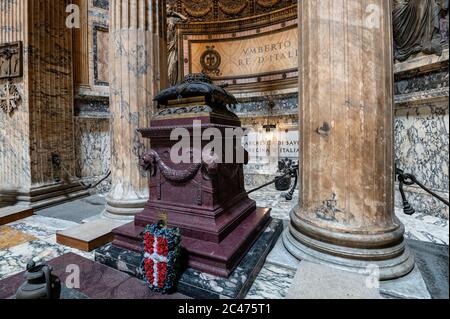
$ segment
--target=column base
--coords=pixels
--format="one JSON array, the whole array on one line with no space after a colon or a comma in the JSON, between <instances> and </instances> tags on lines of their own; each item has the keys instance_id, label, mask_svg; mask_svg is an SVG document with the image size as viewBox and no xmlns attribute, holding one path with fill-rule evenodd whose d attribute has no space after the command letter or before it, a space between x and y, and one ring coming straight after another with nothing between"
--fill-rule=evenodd
<instances>
[{"instance_id":1,"label":"column base","mask_svg":"<svg viewBox=\"0 0 450 319\"><path fill-rule=\"evenodd\" d=\"M292 221L290 227L286 229L283 235L283 242L286 248L292 255L298 259L331 266L343 270L368 275L373 273L378 266L380 280L388 280L400 278L408 274L413 270L415 261L403 237L403 228L394 230L392 234L368 235L359 235L344 234L341 236L347 238L354 236L354 243L359 238L360 240L359 245L353 245L348 241L340 240L335 240L341 235L335 234L335 239L332 243L323 241L322 238L329 238L330 232L324 229L320 229L310 225L303 227L301 220L297 217L291 217ZM386 238L390 238L393 240L390 245ZM320 230L324 233L322 237L319 233ZM398 240L398 233L402 234ZM378 235L382 241L376 239ZM310 230L314 228L314 232Z\"/></svg>"},{"instance_id":2,"label":"column base","mask_svg":"<svg viewBox=\"0 0 450 319\"><path fill-rule=\"evenodd\" d=\"M11 189L4 189L0 190L0 207L19 205L20 206L28 206L34 209L35 211L60 204L80 198L89 196L90 192L80 185L78 181L74 181L66 184L62 182L36 187L34 186L28 189L21 189L17 190Z\"/></svg>"},{"instance_id":3,"label":"column base","mask_svg":"<svg viewBox=\"0 0 450 319\"><path fill-rule=\"evenodd\" d=\"M143 211L146 203L147 203L148 199L136 200L118 200L107 197L106 200L106 204L105 209L102 215L108 218L122 220L133 220L135 215Z\"/></svg>"}]
</instances>

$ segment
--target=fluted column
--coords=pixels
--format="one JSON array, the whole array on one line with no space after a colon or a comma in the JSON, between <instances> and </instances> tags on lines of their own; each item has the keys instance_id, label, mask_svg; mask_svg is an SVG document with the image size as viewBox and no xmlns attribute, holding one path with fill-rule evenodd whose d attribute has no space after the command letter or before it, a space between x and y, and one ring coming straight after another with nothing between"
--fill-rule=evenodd
<instances>
[{"instance_id":1,"label":"fluted column","mask_svg":"<svg viewBox=\"0 0 450 319\"><path fill-rule=\"evenodd\" d=\"M67 180L66 172L73 176L74 172L73 84L72 59L72 30L66 26L66 9L72 0L54 0L50 1L32 0L2 1L0 3L0 44L19 41L23 44L22 76L9 80L0 78L0 87L9 81L16 86L20 96L16 109L10 115L0 110L0 193L3 186L8 192L12 190L16 197L13 202L29 205L37 205L56 204L62 197L60 192L74 184L63 185ZM61 167L52 166L53 155L59 155Z\"/></svg>"},{"instance_id":2,"label":"fluted column","mask_svg":"<svg viewBox=\"0 0 450 319\"><path fill-rule=\"evenodd\" d=\"M304 0L299 2L300 40L300 89L301 103L300 122L302 146L301 155L300 202L298 208L292 213L290 229L284 233L285 247L297 258L331 265L346 270L365 273L373 269L374 264L379 267L381 279L397 278L410 272L415 263L404 241L404 228L394 213L393 114L393 60L391 10L391 1L381 0Z\"/></svg>"},{"instance_id":3,"label":"fluted column","mask_svg":"<svg viewBox=\"0 0 450 319\"><path fill-rule=\"evenodd\" d=\"M88 1L84 0L75 0L74 4L78 5L80 10L80 28L74 28L74 44L73 48L74 66L74 84L79 87L89 87L89 39L88 41L89 33L89 26L88 22L89 5Z\"/></svg>"},{"instance_id":4,"label":"fluted column","mask_svg":"<svg viewBox=\"0 0 450 319\"><path fill-rule=\"evenodd\" d=\"M160 88L165 86L167 80L165 45L165 0L112 0L110 7L110 78L111 145L112 149L111 155L112 187L108 196L105 214L110 217L118 218L131 216L141 211L148 198L148 181L138 164L139 158L148 146L135 129L149 126L153 105L153 98Z\"/></svg>"}]
</instances>

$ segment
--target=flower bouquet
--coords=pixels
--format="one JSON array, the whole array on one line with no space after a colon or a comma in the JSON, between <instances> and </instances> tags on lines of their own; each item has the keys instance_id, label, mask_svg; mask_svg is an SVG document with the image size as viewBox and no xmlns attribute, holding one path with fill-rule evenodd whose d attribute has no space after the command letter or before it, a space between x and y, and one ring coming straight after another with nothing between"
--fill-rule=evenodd
<instances>
[{"instance_id":1,"label":"flower bouquet","mask_svg":"<svg viewBox=\"0 0 450 319\"><path fill-rule=\"evenodd\" d=\"M160 293L166 294L171 292L175 285L179 274L179 258L181 250L181 235L179 229L166 227L163 221L155 224L147 226L144 231L143 259L142 264L144 279L151 290Z\"/></svg>"}]
</instances>

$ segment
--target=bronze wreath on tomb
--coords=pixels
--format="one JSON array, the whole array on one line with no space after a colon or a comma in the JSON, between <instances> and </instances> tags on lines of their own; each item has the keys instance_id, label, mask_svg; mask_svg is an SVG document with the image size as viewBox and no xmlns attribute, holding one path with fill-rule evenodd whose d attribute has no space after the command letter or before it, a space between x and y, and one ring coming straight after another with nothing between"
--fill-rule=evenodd
<instances>
[{"instance_id":1,"label":"bronze wreath on tomb","mask_svg":"<svg viewBox=\"0 0 450 319\"><path fill-rule=\"evenodd\" d=\"M188 169L182 170L178 170L170 168L161 158L157 152L153 150L151 150L144 154L140 161L140 166L145 170L150 172L150 176L156 176L156 168L157 166L161 173L168 181L179 183L183 183L192 180L196 176L198 172L202 167L206 169L206 173L209 175L213 175L217 173L218 166L212 154L208 164L204 161L201 163L192 164Z\"/></svg>"}]
</instances>

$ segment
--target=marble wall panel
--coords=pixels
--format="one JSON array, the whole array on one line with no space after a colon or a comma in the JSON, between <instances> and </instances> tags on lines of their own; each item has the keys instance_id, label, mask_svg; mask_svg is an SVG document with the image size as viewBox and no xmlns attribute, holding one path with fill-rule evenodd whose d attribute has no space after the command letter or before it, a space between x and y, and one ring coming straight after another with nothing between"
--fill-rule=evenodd
<instances>
[{"instance_id":1,"label":"marble wall panel","mask_svg":"<svg viewBox=\"0 0 450 319\"><path fill-rule=\"evenodd\" d=\"M93 29L94 61L94 81L95 85L102 85L109 86L109 69L108 65L109 55L109 34L108 27L104 25L96 24Z\"/></svg>"},{"instance_id":2,"label":"marble wall panel","mask_svg":"<svg viewBox=\"0 0 450 319\"><path fill-rule=\"evenodd\" d=\"M449 104L446 102L437 104L430 104L414 107L402 108L395 111L396 116L395 121L395 153L397 165L406 172L414 175L425 185L442 196L448 198L449 192ZM408 199L412 205L417 211L440 217L448 218L449 212L448 207L436 200L431 196L421 191L416 187L407 188L407 195ZM397 195L397 205L401 206L400 198Z\"/></svg>"},{"instance_id":3,"label":"marble wall panel","mask_svg":"<svg viewBox=\"0 0 450 319\"><path fill-rule=\"evenodd\" d=\"M109 59L109 47L108 43L109 39L109 1L102 0L104 1L90 1L88 16L88 32L89 52L87 53L89 56L89 91L85 94L88 96L99 96L99 95L107 97L109 96L109 71L108 67Z\"/></svg>"},{"instance_id":4,"label":"marble wall panel","mask_svg":"<svg viewBox=\"0 0 450 319\"><path fill-rule=\"evenodd\" d=\"M110 145L109 124L109 120L104 118L95 118L77 117L75 120L75 136L76 172L77 176L88 182L96 181L100 179L108 173L110 166ZM109 180L100 186L99 191L101 192L105 192L109 190Z\"/></svg>"},{"instance_id":5,"label":"marble wall panel","mask_svg":"<svg viewBox=\"0 0 450 319\"><path fill-rule=\"evenodd\" d=\"M109 0L93 0L92 3L93 3L93 7L98 8L105 10L109 10Z\"/></svg>"}]
</instances>

